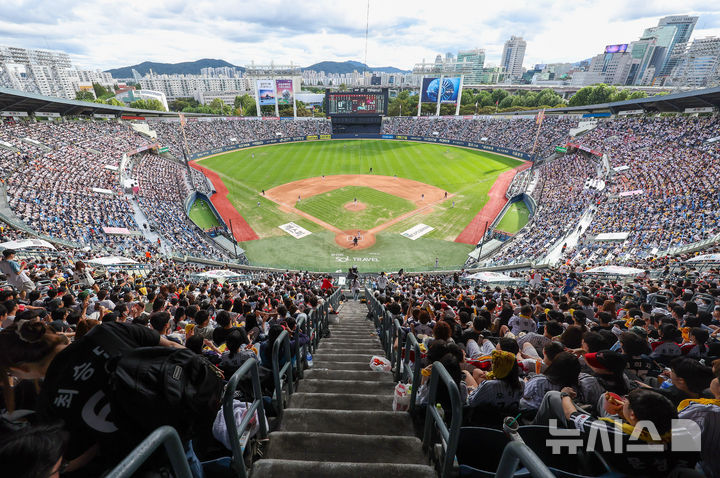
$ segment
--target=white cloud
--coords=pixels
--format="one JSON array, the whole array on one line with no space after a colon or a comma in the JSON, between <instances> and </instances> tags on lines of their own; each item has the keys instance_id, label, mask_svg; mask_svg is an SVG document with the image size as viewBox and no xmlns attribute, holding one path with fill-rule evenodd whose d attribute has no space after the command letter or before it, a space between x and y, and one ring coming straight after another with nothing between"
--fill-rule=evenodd
<instances>
[{"instance_id":1,"label":"white cloud","mask_svg":"<svg viewBox=\"0 0 720 478\"><path fill-rule=\"evenodd\" d=\"M204 58L221 58L241 66L253 61L307 65L324 60L364 60L366 3L357 1L305 0L224 1L128 0L119 3L106 0L4 0L0 5L0 43L32 48L46 48L68 51L78 66L104 69L135 64L146 60L168 62L188 61ZM403 0L385 1L371 0L367 60L370 65L409 68L424 58L431 62L437 53L479 47L487 50L487 63L497 63L505 40L511 35L522 35L528 42L525 64L580 60L600 53L606 44L628 43L638 38L644 28L655 25L659 17L670 14L694 13L702 16L694 37L720 36L720 8L712 1L655 1L649 6L617 0L594 1L573 0L524 2L509 0L503 2Z\"/></svg>"}]
</instances>

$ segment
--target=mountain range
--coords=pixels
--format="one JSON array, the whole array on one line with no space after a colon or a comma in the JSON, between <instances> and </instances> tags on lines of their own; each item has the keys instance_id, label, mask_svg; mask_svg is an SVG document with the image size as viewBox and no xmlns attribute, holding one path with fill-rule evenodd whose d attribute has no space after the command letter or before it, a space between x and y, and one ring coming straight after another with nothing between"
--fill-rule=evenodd
<instances>
[{"instance_id":1,"label":"mountain range","mask_svg":"<svg viewBox=\"0 0 720 478\"><path fill-rule=\"evenodd\" d=\"M157 74L166 74L170 75L177 74L186 74L199 75L202 68L213 67L235 67L244 72L244 67L235 66L224 60L216 59L202 59L191 62L169 63L151 62L147 61L136 65L107 70L115 78L133 78L132 69L135 69L139 74L144 76L151 70Z\"/></svg>"},{"instance_id":2,"label":"mountain range","mask_svg":"<svg viewBox=\"0 0 720 478\"><path fill-rule=\"evenodd\" d=\"M132 69L144 76L151 70L156 74L186 74L199 75L204 67L234 67L241 71L245 71L244 67L233 65L225 60L217 59L202 59L191 62L169 63L151 62L147 61L136 65L129 66L106 70L115 78L133 78ZM409 73L409 70L404 70L393 67L368 67L363 63L355 61L338 62L334 61L324 61L302 68L303 70L322 71L331 74L347 74L356 71L361 72L366 71L392 73Z\"/></svg>"}]
</instances>

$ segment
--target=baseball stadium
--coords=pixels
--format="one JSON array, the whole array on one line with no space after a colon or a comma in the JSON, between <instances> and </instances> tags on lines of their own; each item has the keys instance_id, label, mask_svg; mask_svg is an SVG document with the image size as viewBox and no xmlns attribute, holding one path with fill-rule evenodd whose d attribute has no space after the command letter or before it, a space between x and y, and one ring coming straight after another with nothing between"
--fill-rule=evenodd
<instances>
[{"instance_id":1,"label":"baseball stadium","mask_svg":"<svg viewBox=\"0 0 720 478\"><path fill-rule=\"evenodd\" d=\"M326 271L357 265L370 272L407 268L412 263L410 270L457 269L463 265L488 226L506 203L505 193L515 173L530 165L511 157L452 146L385 140L332 140L256 147L194 160L191 167L208 173L216 190L228 190L212 202L223 217L237 217L233 231L250 264L279 268ZM511 234L525 225L517 221L508 224Z\"/></svg>"},{"instance_id":2,"label":"baseball stadium","mask_svg":"<svg viewBox=\"0 0 720 478\"><path fill-rule=\"evenodd\" d=\"M720 38L689 40L698 16L666 16L634 43L606 45L604 53L584 61L522 68L526 41L513 35L505 44L502 67L486 66L484 49L458 50L406 70L367 67L370 1L365 12L365 62L324 62L311 66L250 63L242 67L213 59L168 64L148 62L107 71L72 68L69 53L0 46L0 475L4 478L486 478L720 477ZM270 57L280 46L307 56L313 39L339 43L322 54L348 57L339 38L362 34L347 5L278 1L232 9L174 2L165 9L147 2L113 10L112 26L133 17L137 29L120 37L83 19L82 28L94 32L103 52L127 59L138 36L153 54L196 54L195 43L213 42L208 54L248 44ZM23 0L0 6L0 41L31 18L33 43L60 30L74 58L89 61L96 46L65 28L79 14L100 18L103 8L60 8L61 20ZM386 30L418 30L429 46L456 32L457 14L442 30L397 17ZM580 9L599 16L615 9L583 2ZM530 8L507 15L513 25L536 14ZM171 35L164 10L176 10L178 30ZM332 11L339 24L331 27L312 18ZM575 22L569 7L561 20L568 32ZM203 29L192 22L212 11ZM620 13L637 22L640 9ZM719 22L697 23L707 33ZM341 75L339 66L363 69Z\"/></svg>"}]
</instances>

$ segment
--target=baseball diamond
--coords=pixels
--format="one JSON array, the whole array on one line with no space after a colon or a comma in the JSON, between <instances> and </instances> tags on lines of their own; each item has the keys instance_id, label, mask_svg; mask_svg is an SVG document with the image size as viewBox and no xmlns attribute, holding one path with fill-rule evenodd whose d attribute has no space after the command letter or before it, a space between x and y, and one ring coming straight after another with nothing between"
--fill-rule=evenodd
<instances>
[{"instance_id":1,"label":"baseball diamond","mask_svg":"<svg viewBox=\"0 0 720 478\"><path fill-rule=\"evenodd\" d=\"M412 260L418 269L434 268L436 256L441 268L462 266L478 239L478 233L472 227L473 219L489 208L499 212L505 203L505 192L517 169L526 166L519 160L490 153L443 145L381 140L333 140L265 146L221 154L192 162L192 166L208 174L218 192L227 190L227 195L214 194L213 202L221 215L240 215L250 228L235 234L252 265L257 265L315 270L335 270L339 265L338 256L349 262L362 262L366 270L393 269ZM296 239L277 227L291 221L311 232L309 236ZM421 223L431 226L433 230L416 240L406 239L401 233ZM503 182L492 187L502 174ZM366 260L371 251L375 260ZM293 250L291 255L281 253Z\"/></svg>"}]
</instances>

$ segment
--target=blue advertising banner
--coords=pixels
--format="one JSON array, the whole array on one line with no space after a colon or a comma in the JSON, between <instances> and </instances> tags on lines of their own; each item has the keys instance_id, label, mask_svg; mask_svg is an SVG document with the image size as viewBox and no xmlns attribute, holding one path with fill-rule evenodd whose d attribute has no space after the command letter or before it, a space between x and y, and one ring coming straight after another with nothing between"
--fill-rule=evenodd
<instances>
[{"instance_id":1,"label":"blue advertising banner","mask_svg":"<svg viewBox=\"0 0 720 478\"><path fill-rule=\"evenodd\" d=\"M442 88L440 88L440 83L439 78L423 78L421 101L425 103L437 103L438 99L438 93L440 90L441 99L441 103L456 103L458 99L460 87L460 77L451 78L447 77L442 79Z\"/></svg>"}]
</instances>

